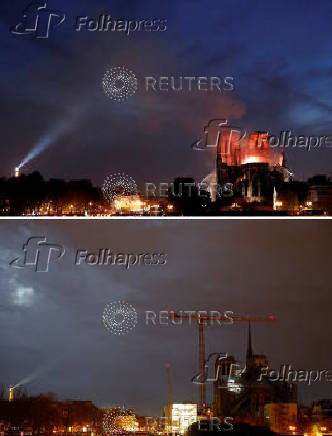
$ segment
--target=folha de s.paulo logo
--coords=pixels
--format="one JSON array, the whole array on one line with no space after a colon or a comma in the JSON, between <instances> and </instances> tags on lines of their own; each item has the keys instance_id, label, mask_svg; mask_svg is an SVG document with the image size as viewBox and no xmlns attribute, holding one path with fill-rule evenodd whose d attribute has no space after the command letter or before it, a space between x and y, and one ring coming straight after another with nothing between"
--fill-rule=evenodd
<instances>
[{"instance_id":1,"label":"folha de s.paulo logo","mask_svg":"<svg viewBox=\"0 0 332 436\"><path fill-rule=\"evenodd\" d=\"M46 39L49 37L50 29L58 26L65 21L65 14L62 12L57 10L47 9L47 2L31 2L23 11L23 17L22 21L10 28L11 33L18 35L32 35L36 38L41 38Z\"/></svg>"},{"instance_id":2,"label":"folha de s.paulo logo","mask_svg":"<svg viewBox=\"0 0 332 436\"><path fill-rule=\"evenodd\" d=\"M35 272L48 272L50 263L52 261L54 261L62 257L65 253L65 248L58 244L51 244L47 243L46 237L30 237L27 241L23 246L24 255L20 256L16 258L11 262L10 261L10 266L17 268L34 267Z\"/></svg>"}]
</instances>

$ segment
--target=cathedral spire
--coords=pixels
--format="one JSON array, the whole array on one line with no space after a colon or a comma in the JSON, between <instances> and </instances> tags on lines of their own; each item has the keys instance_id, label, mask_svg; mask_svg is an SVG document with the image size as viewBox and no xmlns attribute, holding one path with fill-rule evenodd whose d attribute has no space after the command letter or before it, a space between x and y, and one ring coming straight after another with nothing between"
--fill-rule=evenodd
<instances>
[{"instance_id":1,"label":"cathedral spire","mask_svg":"<svg viewBox=\"0 0 332 436\"><path fill-rule=\"evenodd\" d=\"M246 358L248 359L252 359L253 355L252 345L251 336L251 326L249 321L248 341L247 350Z\"/></svg>"}]
</instances>

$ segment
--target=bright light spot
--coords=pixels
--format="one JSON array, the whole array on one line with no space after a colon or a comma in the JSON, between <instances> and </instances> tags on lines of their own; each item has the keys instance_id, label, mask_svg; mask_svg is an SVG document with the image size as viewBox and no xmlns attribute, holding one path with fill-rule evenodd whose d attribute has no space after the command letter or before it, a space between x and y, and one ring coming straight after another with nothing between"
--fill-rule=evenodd
<instances>
[{"instance_id":1,"label":"bright light spot","mask_svg":"<svg viewBox=\"0 0 332 436\"><path fill-rule=\"evenodd\" d=\"M33 288L23 287L18 287L18 288L14 290L13 300L15 304L22 306L28 306L32 304L32 299L34 294L34 290Z\"/></svg>"},{"instance_id":2,"label":"bright light spot","mask_svg":"<svg viewBox=\"0 0 332 436\"><path fill-rule=\"evenodd\" d=\"M252 163L256 163L263 162L265 161L258 157L247 157L247 159L246 157L242 163L243 164Z\"/></svg>"}]
</instances>

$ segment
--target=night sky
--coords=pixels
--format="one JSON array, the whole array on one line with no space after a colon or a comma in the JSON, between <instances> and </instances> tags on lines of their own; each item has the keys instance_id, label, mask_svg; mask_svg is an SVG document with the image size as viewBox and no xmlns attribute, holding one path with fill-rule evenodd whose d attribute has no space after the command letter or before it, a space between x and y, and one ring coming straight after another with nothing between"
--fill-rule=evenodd
<instances>
[{"instance_id":1,"label":"night sky","mask_svg":"<svg viewBox=\"0 0 332 436\"><path fill-rule=\"evenodd\" d=\"M281 364L290 364L297 369L332 369L331 332L331 227L329 222L313 221L215 220L175 221L107 221L33 222L12 220L1 222L0 288L1 292L0 341L0 383L8 386L34 374L26 386L30 394L51 391L58 393L60 398L90 399L100 406L116 406L124 404L143 414L160 414L168 399L165 364L171 362L175 401L196 400L197 391L190 380L197 371L197 331L195 326L145 326L144 315L145 310L230 310L243 315L276 315L277 323L252 325L254 353L268 355L271 368L278 369ZM120 266L75 266L73 260L77 248L96 251L100 248L110 248L115 252L164 252L169 257L165 266L136 266L128 270ZM66 249L65 256L51 264L48 273L36 273L30 268L16 269L9 267L10 261L22 254L22 245L30 236L47 236L48 242L62 244ZM247 325L239 323L221 327L217 325L207 328L207 353L220 352L231 354L243 361L246 355ZM123 300L134 306L139 314L137 328L124 336L114 336L104 328L101 317L105 305L115 300ZM301 401L305 403L330 396L331 388L328 382L299 387Z\"/></svg>"},{"instance_id":2,"label":"night sky","mask_svg":"<svg viewBox=\"0 0 332 436\"><path fill-rule=\"evenodd\" d=\"M191 176L200 181L212 168L211 155L192 150L190 145L201 136L203 128L211 118L228 118L235 124L250 130L265 130L277 134L282 130L290 130L299 135L331 135L332 93L331 23L332 5L331 0L278 0L211 0L207 1L185 0L156 1L48 0L48 7L66 13L66 22L51 30L49 39L36 39L30 35L11 35L9 28L22 20L22 11L30 2L19 0L2 0L0 5L2 113L1 117L0 176L10 176L15 168L42 138L53 138L49 147L23 168L25 172L38 170L47 178L87 178L100 185L108 174L124 171L141 185L145 182L168 182L179 176ZM118 406L124 404L143 414L160 414L168 399L165 364L171 362L175 401L197 400L197 392L190 380L197 371L196 326L144 326L144 310L231 310L239 314L276 315L278 323L252 326L254 352L267 354L272 368L291 363L296 369L330 369L331 355L330 223L318 221L191 221L57 222L1 221L0 289L1 293L0 340L0 382L8 386L28 377L27 390L32 394L53 390L59 397L91 400L100 406ZM104 94L101 84L104 72L119 65L134 71L141 84L144 76L234 76L234 91L221 93L145 93L141 86L135 95L122 103L114 102ZM167 265L155 267L111 267L73 266L73 255L78 248L93 250L110 247L114 252L162 252L168 255ZM65 246L68 253L43 274L27 269L10 269L9 262L22 253L21 248L29 237L39 235ZM109 14L118 19L167 19L167 32L136 32L128 36L120 32L74 32L76 16L97 17L101 14ZM207 352L226 352L241 360L245 358L247 325L211 326L207 332ZM332 148L308 151L304 149L287 151L287 164L298 180L319 173L331 174ZM136 330L124 336L114 336L104 328L101 318L104 305L116 300L125 300L137 309L139 320ZM330 396L329 383L317 383L309 387L300 386L300 400L305 403Z\"/></svg>"},{"instance_id":3,"label":"night sky","mask_svg":"<svg viewBox=\"0 0 332 436\"><path fill-rule=\"evenodd\" d=\"M211 169L211 162L204 153L193 151L189 146L201 135L203 127L210 118L228 118L241 127L264 130L277 134L282 130L291 130L299 135L331 135L332 91L331 25L332 5L331 0L280 0L276 2L269 0L178 0L162 1L150 0L88 1L48 0L48 8L62 10L66 15L65 23L51 30L49 39L36 39L32 36L10 34L10 27L22 21L22 11L29 2L20 0L2 0L0 5L1 59L1 90L2 99L0 176L9 176L15 167L44 135L51 134L63 123L68 127L47 150L28 164L23 171L39 170L45 177L88 178L100 185L106 176L115 172L126 172L141 185L145 182L167 182L178 176L191 176L200 181ZM115 102L105 96L101 84L103 75L110 67L123 66L134 71L139 80L146 76L234 76L234 91L221 93L147 93L140 89L133 97L122 103ZM121 32L75 32L73 28L77 16L97 17L101 14L109 14L118 19L167 19L167 32L137 32L127 36ZM287 164L299 180L315 174L331 172L331 147L307 152L304 148L287 152Z\"/></svg>"}]
</instances>

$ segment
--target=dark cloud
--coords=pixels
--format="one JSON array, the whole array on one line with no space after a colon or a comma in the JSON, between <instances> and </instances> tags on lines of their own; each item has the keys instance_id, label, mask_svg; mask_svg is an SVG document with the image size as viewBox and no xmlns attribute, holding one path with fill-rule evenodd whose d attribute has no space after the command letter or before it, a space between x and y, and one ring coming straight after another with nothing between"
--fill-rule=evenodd
<instances>
[{"instance_id":1,"label":"dark cloud","mask_svg":"<svg viewBox=\"0 0 332 436\"><path fill-rule=\"evenodd\" d=\"M168 2L167 6L158 2L149 1L130 3L98 1L93 3L86 1L78 3L59 1L55 8L66 11L66 22L44 41L9 34L9 26L18 21L25 2L4 0L1 7L0 33L4 56L1 66L3 106L0 173L6 176L46 131L50 130L62 118L68 118L68 109L84 107L80 122L73 123L72 131L55 141L53 146L31 162L26 170L40 170L46 177L89 178L100 184L106 175L115 171L126 171L140 183L151 180L168 181L179 175L191 175L199 179L208 172L206 165L188 148L210 117L227 117L239 121L246 127L275 130L305 126L309 134L324 129L320 134L328 134L331 103L329 48L328 18L329 3L321 0L318 7L308 5L304 9L300 1L289 2L283 1L273 5L256 0L249 3L241 1L212 2L208 8L202 8L201 2ZM116 65L124 65L133 70L140 78L146 75L229 75L234 77L235 91L218 96L199 93L146 95L142 89L131 99L120 105L106 98L101 87L101 78L106 70ZM168 30L162 33L137 33L128 37L120 33L88 32L73 32L73 24L77 15L97 16L101 13L109 13L114 17L167 18ZM299 152L293 156L293 169L298 176L329 171L331 161L330 150L316 150L309 154ZM281 29L292 25L292 37ZM50 0L49 7L55 7Z\"/></svg>"},{"instance_id":2,"label":"dark cloud","mask_svg":"<svg viewBox=\"0 0 332 436\"><path fill-rule=\"evenodd\" d=\"M167 389L164 364L171 362L175 397L179 401L194 398L197 393L190 381L197 368L196 326L148 326L144 324L144 311L149 310L231 310L235 313L257 315L273 314L278 318L275 324L253 326L255 352L267 354L273 368L288 363L298 368L329 369L331 354L329 347L331 293L329 289L330 269L329 223L321 221L232 221L196 220L183 222L175 221L114 221L18 222L1 222L2 245L0 290L2 297L2 309L0 322L2 355L1 366L2 381L8 385L37 372L37 376L26 385L30 392L54 390L62 397L91 398L99 404L127 404L142 413L159 413L167 400ZM126 270L121 267L73 266L73 260L76 249L96 250L107 246L115 252L163 252L168 254L167 266L156 267L137 267ZM21 253L22 244L32 235L46 235L49 242L63 243L67 251L65 257L52 264L48 273L36 273L28 268L19 270L8 267L9 262ZM241 324L221 327L213 326L207 330L207 352L228 352L243 361L246 344L246 325ZM105 304L121 299L133 305L138 312L139 322L135 330L124 336L113 336L102 326L101 315ZM301 400L307 402L329 395L328 385L321 383L310 388L300 388Z\"/></svg>"}]
</instances>

